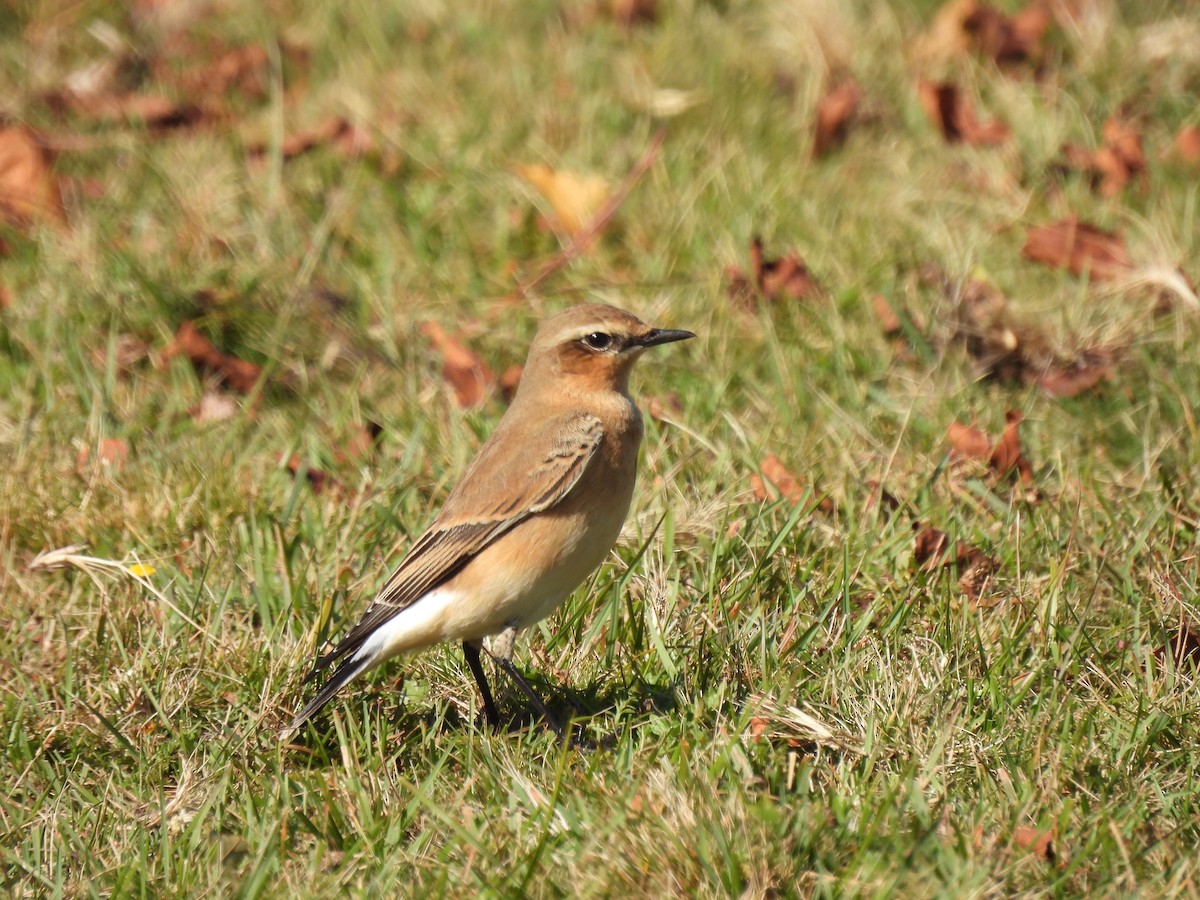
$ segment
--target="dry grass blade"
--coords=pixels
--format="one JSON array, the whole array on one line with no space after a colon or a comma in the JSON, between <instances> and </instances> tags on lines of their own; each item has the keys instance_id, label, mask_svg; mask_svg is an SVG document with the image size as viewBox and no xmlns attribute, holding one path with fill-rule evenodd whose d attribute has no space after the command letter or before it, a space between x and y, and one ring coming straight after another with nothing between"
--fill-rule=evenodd
<instances>
[{"instance_id":1,"label":"dry grass blade","mask_svg":"<svg viewBox=\"0 0 1200 900\"><path fill-rule=\"evenodd\" d=\"M752 712L750 728L752 737L786 741L790 746L816 745L858 755L864 752L862 742L845 732L826 724L816 717L795 706L783 704L763 693L750 696L747 706Z\"/></svg>"},{"instance_id":2,"label":"dry grass blade","mask_svg":"<svg viewBox=\"0 0 1200 900\"><path fill-rule=\"evenodd\" d=\"M86 555L81 552L86 549L87 545L77 544L39 552L28 565L27 569L32 572L42 572L68 568L74 568L84 572L100 586L99 572L115 572L135 581L200 634L211 640L208 632L148 580L147 575L152 569L135 559L130 563Z\"/></svg>"}]
</instances>

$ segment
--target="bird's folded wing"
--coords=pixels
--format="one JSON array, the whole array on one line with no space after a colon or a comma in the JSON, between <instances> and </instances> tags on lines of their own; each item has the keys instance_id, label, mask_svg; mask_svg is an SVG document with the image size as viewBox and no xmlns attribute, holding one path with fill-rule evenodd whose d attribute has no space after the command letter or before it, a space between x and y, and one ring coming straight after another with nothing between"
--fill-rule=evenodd
<instances>
[{"instance_id":1,"label":"bird's folded wing","mask_svg":"<svg viewBox=\"0 0 1200 900\"><path fill-rule=\"evenodd\" d=\"M417 541L348 635L316 664L313 675L358 648L381 625L450 578L493 541L530 516L545 511L560 502L577 483L602 442L602 422L591 414L575 413L537 429L544 438L532 441L513 435L494 434L446 502L437 519Z\"/></svg>"}]
</instances>

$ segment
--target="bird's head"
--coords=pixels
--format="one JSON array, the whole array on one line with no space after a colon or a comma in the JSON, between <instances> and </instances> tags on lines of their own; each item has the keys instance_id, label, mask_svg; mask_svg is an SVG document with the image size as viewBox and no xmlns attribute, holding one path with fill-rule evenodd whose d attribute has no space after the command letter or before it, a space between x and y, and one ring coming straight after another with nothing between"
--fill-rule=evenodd
<instances>
[{"instance_id":1,"label":"bird's head","mask_svg":"<svg viewBox=\"0 0 1200 900\"><path fill-rule=\"evenodd\" d=\"M521 383L541 386L551 384L573 393L608 391L627 393L629 375L634 363L646 348L695 337L690 331L654 328L624 310L601 304L587 304L570 308L546 320L541 326L531 346Z\"/></svg>"}]
</instances>

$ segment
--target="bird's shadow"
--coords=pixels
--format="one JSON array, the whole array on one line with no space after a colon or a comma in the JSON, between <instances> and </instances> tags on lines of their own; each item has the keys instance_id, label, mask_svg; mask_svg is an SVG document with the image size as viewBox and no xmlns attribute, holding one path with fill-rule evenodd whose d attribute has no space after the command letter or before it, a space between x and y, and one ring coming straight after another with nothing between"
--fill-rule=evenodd
<instances>
[{"instance_id":1,"label":"bird's shadow","mask_svg":"<svg viewBox=\"0 0 1200 900\"><path fill-rule=\"evenodd\" d=\"M605 750L616 746L620 732L592 733L591 720L632 708L643 715L666 714L679 707L678 684L652 683L641 679L629 680L601 677L582 687L565 686L534 673L526 673L526 678L541 696L549 712L561 723L568 726L572 748L586 751ZM360 699L364 707L372 704L393 705L388 713L390 741L403 742L415 735L451 734L474 730L493 735L511 735L546 726L539 714L524 695L509 679L501 678L495 696L502 721L495 731L489 727L480 708L472 722L455 703L410 705L395 688L373 690ZM341 751L337 728L309 726L290 740L294 749L307 751L312 767L321 767L330 761L340 759Z\"/></svg>"}]
</instances>

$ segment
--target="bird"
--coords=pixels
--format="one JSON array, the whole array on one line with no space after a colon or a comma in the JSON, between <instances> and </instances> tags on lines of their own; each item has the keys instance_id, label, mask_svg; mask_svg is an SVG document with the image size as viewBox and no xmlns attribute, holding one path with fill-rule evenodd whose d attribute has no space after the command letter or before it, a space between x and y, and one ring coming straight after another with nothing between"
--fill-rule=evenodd
<instances>
[{"instance_id":1,"label":"bird","mask_svg":"<svg viewBox=\"0 0 1200 900\"><path fill-rule=\"evenodd\" d=\"M628 386L634 363L649 348L696 337L691 331L652 327L629 312L603 303L576 305L544 320L535 334L512 402L431 523L414 543L355 624L331 650L318 658L305 683L329 671L319 690L279 734L286 740L321 710L350 682L396 656L451 641L460 642L469 668L478 687L489 727L498 728L501 721L480 659L484 645L498 668L510 676L551 730L563 741L565 732L512 660L517 634L552 613L608 555L620 532L633 498L643 422Z\"/></svg>"}]
</instances>

